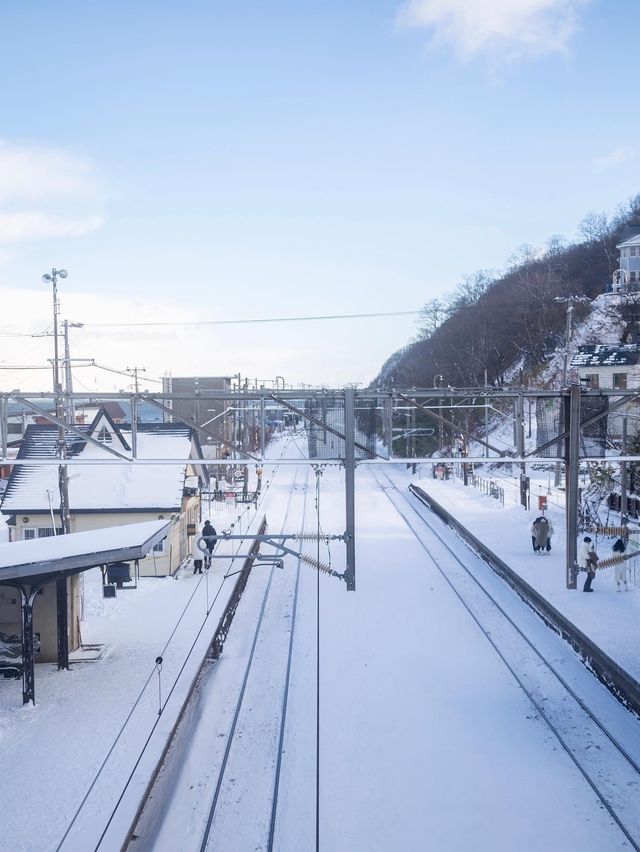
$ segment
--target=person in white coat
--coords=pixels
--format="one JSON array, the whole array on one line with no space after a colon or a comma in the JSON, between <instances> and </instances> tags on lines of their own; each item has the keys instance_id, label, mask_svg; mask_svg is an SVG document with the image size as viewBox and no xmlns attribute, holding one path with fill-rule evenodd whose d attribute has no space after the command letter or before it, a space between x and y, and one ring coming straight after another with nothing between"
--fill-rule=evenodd
<instances>
[{"instance_id":1,"label":"person in white coat","mask_svg":"<svg viewBox=\"0 0 640 852\"><path fill-rule=\"evenodd\" d=\"M587 573L583 589L584 592L592 592L591 583L595 576L598 557L591 539L589 536L585 536L583 540L578 546L577 559L578 566Z\"/></svg>"},{"instance_id":2,"label":"person in white coat","mask_svg":"<svg viewBox=\"0 0 640 852\"><path fill-rule=\"evenodd\" d=\"M628 591L627 574L627 565L626 560L615 565L615 578L617 586L617 591L621 592L621 582L624 582L625 590ZM619 537L613 545L613 552L617 555L623 555L627 546L627 535Z\"/></svg>"}]
</instances>

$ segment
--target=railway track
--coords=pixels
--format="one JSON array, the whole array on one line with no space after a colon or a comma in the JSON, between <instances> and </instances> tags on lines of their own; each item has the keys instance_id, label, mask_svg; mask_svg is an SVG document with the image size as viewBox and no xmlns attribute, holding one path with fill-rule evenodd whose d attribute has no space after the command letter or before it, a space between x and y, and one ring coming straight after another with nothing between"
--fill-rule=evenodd
<instances>
[{"instance_id":1,"label":"railway track","mask_svg":"<svg viewBox=\"0 0 640 852\"><path fill-rule=\"evenodd\" d=\"M173 743L159 777L159 789L151 792L150 801L163 800L167 811L159 819L157 806L141 816L129 848L138 852L162 852L179 848L203 852L225 848L274 850L278 848L278 808L296 627L302 560L286 556L284 568L255 565L254 578L244 593L241 606L246 607L245 626L227 639L233 649L205 672ZM303 530L307 513L309 472L295 472L282 514L281 531ZM247 630L247 618L254 619L254 627ZM183 753L197 751L197 758ZM242 667L238 668L238 656L242 655ZM227 669L226 658L234 658Z\"/></svg>"},{"instance_id":2,"label":"railway track","mask_svg":"<svg viewBox=\"0 0 640 852\"><path fill-rule=\"evenodd\" d=\"M234 798L236 777L239 773L234 768L234 749L243 748L237 735L252 724L246 716L252 711L245 702L249 680L256 664L256 651L263 632L267 607L276 607L278 603L272 594L274 575L280 570L272 565L264 593L240 692L219 773L199 852L208 852L221 847L216 840L216 823L222 820L235 820L237 815L222 805L224 801ZM284 737L290 680L301 563L298 558L291 607L291 622L286 652L287 664L279 707L278 735L273 782L269 809L268 833L266 844L267 850L274 850L280 778L282 767L282 745ZM280 531L284 532L288 527L293 498L296 493L298 472L296 472ZM302 488L303 498L302 515L298 528L303 532L307 505L307 493L309 474L307 468ZM265 745L269 748L268 738L262 738L256 745ZM285 566L284 571L290 571L291 565ZM267 763L271 755L266 756Z\"/></svg>"},{"instance_id":3,"label":"railway track","mask_svg":"<svg viewBox=\"0 0 640 852\"><path fill-rule=\"evenodd\" d=\"M422 505L420 511L386 473L371 473L430 560L473 619L484 637L497 653L531 703L538 718L543 721L617 826L631 848L640 851L640 809L636 806L640 789L640 749L630 741L627 734L611 730L603 715L591 709L571 684L547 649L542 651L490 590L466 563L479 558L475 555L463 560L438 529L439 522L432 523Z\"/></svg>"}]
</instances>

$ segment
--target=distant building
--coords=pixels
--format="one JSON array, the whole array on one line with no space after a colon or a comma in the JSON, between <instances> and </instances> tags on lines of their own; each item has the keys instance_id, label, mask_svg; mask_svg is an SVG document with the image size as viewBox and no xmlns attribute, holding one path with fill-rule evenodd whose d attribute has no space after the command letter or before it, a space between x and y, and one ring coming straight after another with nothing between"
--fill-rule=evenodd
<instances>
[{"instance_id":1,"label":"distant building","mask_svg":"<svg viewBox=\"0 0 640 852\"><path fill-rule=\"evenodd\" d=\"M625 345L594 345L580 346L571 361L571 367L577 369L580 378L585 386L592 389L609 388L622 390L640 388L640 345L634 344ZM637 403L630 403L617 413L608 416L607 430L610 437L617 439L622 435L622 413L638 415L639 407ZM629 427L629 435L636 431L635 419L633 428Z\"/></svg>"},{"instance_id":2,"label":"distant building","mask_svg":"<svg viewBox=\"0 0 640 852\"><path fill-rule=\"evenodd\" d=\"M116 424L124 423L126 418L124 409L117 400L109 400L102 403L102 407Z\"/></svg>"},{"instance_id":3,"label":"distant building","mask_svg":"<svg viewBox=\"0 0 640 852\"><path fill-rule=\"evenodd\" d=\"M619 267L613 274L611 292L616 294L640 291L640 227L634 235L635 227L617 247L620 253Z\"/></svg>"},{"instance_id":4,"label":"distant building","mask_svg":"<svg viewBox=\"0 0 640 852\"><path fill-rule=\"evenodd\" d=\"M233 377L228 376L208 377L170 377L163 377L163 392L167 394L186 394L197 395L197 399L179 399L168 401L167 406L173 410L175 420L186 418L198 425L198 437L207 457L216 458L215 448L221 446L216 442L211 440L212 436L219 441L232 442L234 437L235 409L230 409L229 404L219 398L214 398L207 395L209 391L222 391L231 390ZM213 442L214 446L211 451L207 450ZM167 415L165 419L172 420L171 415Z\"/></svg>"}]
</instances>

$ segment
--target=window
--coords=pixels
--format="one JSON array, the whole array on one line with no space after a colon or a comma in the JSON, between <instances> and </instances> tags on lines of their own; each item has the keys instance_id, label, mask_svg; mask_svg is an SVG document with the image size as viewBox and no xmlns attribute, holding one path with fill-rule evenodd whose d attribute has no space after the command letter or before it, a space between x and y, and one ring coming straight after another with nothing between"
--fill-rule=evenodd
<instances>
[{"instance_id":1,"label":"window","mask_svg":"<svg viewBox=\"0 0 640 852\"><path fill-rule=\"evenodd\" d=\"M588 386L593 389L599 389L599 374L595 373L596 374L586 374L585 378L588 380Z\"/></svg>"},{"instance_id":2,"label":"window","mask_svg":"<svg viewBox=\"0 0 640 852\"><path fill-rule=\"evenodd\" d=\"M112 436L108 429L103 426L97 436L97 441L104 443L112 443Z\"/></svg>"},{"instance_id":3,"label":"window","mask_svg":"<svg viewBox=\"0 0 640 852\"><path fill-rule=\"evenodd\" d=\"M613 389L627 389L627 373L613 373Z\"/></svg>"},{"instance_id":4,"label":"window","mask_svg":"<svg viewBox=\"0 0 640 852\"><path fill-rule=\"evenodd\" d=\"M23 540L32 540L39 538L51 537L55 534L60 536L62 533L62 528L56 528L56 531L51 527L36 528L32 527L23 527Z\"/></svg>"},{"instance_id":5,"label":"window","mask_svg":"<svg viewBox=\"0 0 640 852\"><path fill-rule=\"evenodd\" d=\"M636 246L634 246L630 248L630 253L629 251L630 256L637 256L639 251L639 248Z\"/></svg>"},{"instance_id":6,"label":"window","mask_svg":"<svg viewBox=\"0 0 640 852\"><path fill-rule=\"evenodd\" d=\"M165 553L165 546L166 538L165 538L153 546L152 551L152 552L157 553Z\"/></svg>"}]
</instances>

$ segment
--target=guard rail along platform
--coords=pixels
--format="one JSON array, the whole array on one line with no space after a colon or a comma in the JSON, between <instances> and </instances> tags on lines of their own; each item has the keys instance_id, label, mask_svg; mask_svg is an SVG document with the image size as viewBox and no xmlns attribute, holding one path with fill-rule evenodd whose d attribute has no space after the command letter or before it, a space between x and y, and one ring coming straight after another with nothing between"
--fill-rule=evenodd
<instances>
[{"instance_id":1,"label":"guard rail along platform","mask_svg":"<svg viewBox=\"0 0 640 852\"><path fill-rule=\"evenodd\" d=\"M434 499L421 488L412 484L408 488L418 499L446 523L484 562L514 590L525 603L553 630L569 643L580 656L583 662L623 705L640 717L640 683L612 659L567 618L456 519Z\"/></svg>"}]
</instances>

